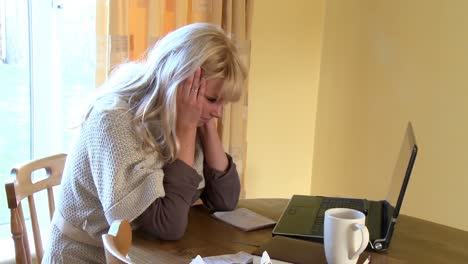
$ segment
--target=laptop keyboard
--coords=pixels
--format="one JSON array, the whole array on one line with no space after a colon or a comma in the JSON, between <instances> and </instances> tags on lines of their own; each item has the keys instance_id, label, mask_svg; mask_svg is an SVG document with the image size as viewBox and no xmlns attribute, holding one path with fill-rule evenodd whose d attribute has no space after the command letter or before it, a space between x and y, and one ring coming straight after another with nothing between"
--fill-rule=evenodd
<instances>
[{"instance_id":1,"label":"laptop keyboard","mask_svg":"<svg viewBox=\"0 0 468 264\"><path fill-rule=\"evenodd\" d=\"M327 197L323 197L320 206L318 213L317 213L314 225L312 228L312 232L317 234L323 235L323 230L325 211L331 208L349 208L357 210L367 214L363 198L361 199L337 198Z\"/></svg>"}]
</instances>

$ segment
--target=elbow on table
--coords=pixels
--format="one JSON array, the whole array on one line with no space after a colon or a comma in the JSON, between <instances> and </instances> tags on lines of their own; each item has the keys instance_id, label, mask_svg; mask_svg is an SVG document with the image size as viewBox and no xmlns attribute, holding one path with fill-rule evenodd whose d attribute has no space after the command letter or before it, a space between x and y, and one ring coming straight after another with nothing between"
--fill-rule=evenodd
<instances>
[{"instance_id":1,"label":"elbow on table","mask_svg":"<svg viewBox=\"0 0 468 264\"><path fill-rule=\"evenodd\" d=\"M208 206L215 210L218 211L230 211L234 210L237 206L238 202L238 197L233 198L231 199L218 201L214 204L211 204L211 206Z\"/></svg>"},{"instance_id":2,"label":"elbow on table","mask_svg":"<svg viewBox=\"0 0 468 264\"><path fill-rule=\"evenodd\" d=\"M220 210L227 211L231 211L235 209L236 209L237 205L237 200L233 201L229 203L226 203L222 206Z\"/></svg>"},{"instance_id":3,"label":"elbow on table","mask_svg":"<svg viewBox=\"0 0 468 264\"><path fill-rule=\"evenodd\" d=\"M225 195L223 198L219 199L217 206L217 210L227 211L231 211L235 209L236 209L239 200L240 194L240 186L236 186L238 187L236 189L235 187L229 195Z\"/></svg>"},{"instance_id":4,"label":"elbow on table","mask_svg":"<svg viewBox=\"0 0 468 264\"><path fill-rule=\"evenodd\" d=\"M219 193L221 192L215 193L205 194L201 197L205 205L209 208L216 211L230 211L234 210L237 206L239 199L239 197L240 191L234 190L232 192L228 193Z\"/></svg>"},{"instance_id":5,"label":"elbow on table","mask_svg":"<svg viewBox=\"0 0 468 264\"><path fill-rule=\"evenodd\" d=\"M158 233L157 237L160 239L165 240L180 240L184 235L187 228L187 222L181 221L176 221L175 223L171 224L171 227L164 230L162 230Z\"/></svg>"}]
</instances>

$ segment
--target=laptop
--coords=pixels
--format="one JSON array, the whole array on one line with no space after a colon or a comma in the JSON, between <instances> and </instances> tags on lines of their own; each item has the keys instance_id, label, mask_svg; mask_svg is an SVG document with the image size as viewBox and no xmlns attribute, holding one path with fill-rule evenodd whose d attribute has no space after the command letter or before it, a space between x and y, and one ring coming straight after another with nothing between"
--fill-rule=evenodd
<instances>
[{"instance_id":1,"label":"laptop","mask_svg":"<svg viewBox=\"0 0 468 264\"><path fill-rule=\"evenodd\" d=\"M397 162L393 174L387 197L385 200L375 201L364 199L298 195L293 195L272 232L273 236L279 235L284 236L322 242L323 236L324 212L330 208L352 208L361 211L366 214L366 225L368 228L370 236L370 247L375 250L380 251L388 249L410 177L418 150L411 123L408 123L406 131Z\"/></svg>"}]
</instances>

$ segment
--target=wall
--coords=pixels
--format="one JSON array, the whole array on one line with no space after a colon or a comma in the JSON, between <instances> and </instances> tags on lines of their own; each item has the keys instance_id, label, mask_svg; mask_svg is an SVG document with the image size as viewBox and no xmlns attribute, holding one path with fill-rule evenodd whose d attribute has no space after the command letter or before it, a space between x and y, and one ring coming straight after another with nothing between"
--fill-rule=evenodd
<instances>
[{"instance_id":1,"label":"wall","mask_svg":"<svg viewBox=\"0 0 468 264\"><path fill-rule=\"evenodd\" d=\"M357 196L364 194L371 199L382 199L397 157L407 120L412 121L420 150L401 212L468 231L468 212L466 208L468 180L467 152L468 148L468 99L468 80L466 72L468 68L468 37L466 33L468 18L465 14L468 9L468 1L458 0L445 1L441 0L327 0L317 115L317 119L311 192L315 194Z\"/></svg>"},{"instance_id":2,"label":"wall","mask_svg":"<svg viewBox=\"0 0 468 264\"><path fill-rule=\"evenodd\" d=\"M249 85L247 137L247 157L245 177L246 198L263 197L289 197L295 193L309 193L311 177L316 104L318 84L322 28L324 9L324 1L296 0L292 3L279 0L255 0L252 27L251 63Z\"/></svg>"}]
</instances>

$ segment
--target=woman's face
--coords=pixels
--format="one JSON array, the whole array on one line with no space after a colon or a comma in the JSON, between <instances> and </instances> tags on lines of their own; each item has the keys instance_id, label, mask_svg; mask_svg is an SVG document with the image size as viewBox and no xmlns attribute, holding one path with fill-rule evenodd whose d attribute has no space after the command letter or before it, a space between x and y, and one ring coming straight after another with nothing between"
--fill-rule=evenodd
<instances>
[{"instance_id":1,"label":"woman's face","mask_svg":"<svg viewBox=\"0 0 468 264\"><path fill-rule=\"evenodd\" d=\"M207 123L213 118L219 118L222 114L222 110L224 103L220 96L224 81L224 79L218 78L212 79L206 81L205 99L203 102L203 108L201 116L198 125L201 126Z\"/></svg>"}]
</instances>

